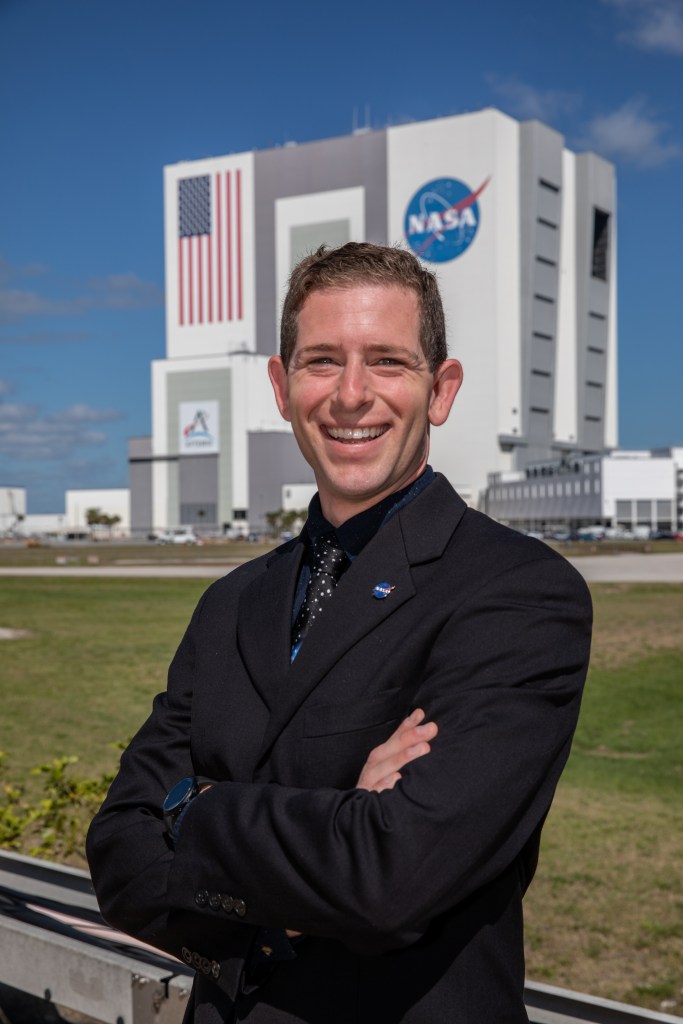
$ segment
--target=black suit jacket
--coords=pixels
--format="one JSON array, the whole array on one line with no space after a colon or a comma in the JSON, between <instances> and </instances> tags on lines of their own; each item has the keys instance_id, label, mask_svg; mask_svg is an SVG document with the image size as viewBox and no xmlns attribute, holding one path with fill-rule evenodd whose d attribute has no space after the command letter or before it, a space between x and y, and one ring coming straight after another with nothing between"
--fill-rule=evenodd
<instances>
[{"instance_id":1,"label":"black suit jacket","mask_svg":"<svg viewBox=\"0 0 683 1024\"><path fill-rule=\"evenodd\" d=\"M194 964L198 972L188 1016L202 1024L223 1021L402 1024L512 1024L524 1020L521 897L535 870L540 830L567 755L576 721L589 652L590 600L580 575L548 547L504 528L465 506L443 477L439 478L380 529L349 569L293 664L289 660L292 601L304 548L300 538L238 569L211 586L200 602L170 668L168 691L155 699L153 713L123 756L119 774L88 835L88 855L103 914L113 924ZM353 788L367 755L417 705L440 725L430 754L408 765L395 789L377 795ZM192 771L221 781L189 806L174 853L165 838L159 807L175 781ZM262 978L244 967L260 925L304 932L295 960L278 964ZM372 595L380 581L394 586L385 600Z\"/></svg>"}]
</instances>

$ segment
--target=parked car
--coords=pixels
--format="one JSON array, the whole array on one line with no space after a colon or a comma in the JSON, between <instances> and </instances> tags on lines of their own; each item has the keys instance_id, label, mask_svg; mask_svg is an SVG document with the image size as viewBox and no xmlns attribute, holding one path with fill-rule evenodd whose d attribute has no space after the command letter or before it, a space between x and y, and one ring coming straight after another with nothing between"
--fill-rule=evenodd
<instances>
[{"instance_id":1,"label":"parked car","mask_svg":"<svg viewBox=\"0 0 683 1024\"><path fill-rule=\"evenodd\" d=\"M188 545L200 543L199 539L192 529L181 529L174 531L168 530L157 534L155 542L159 544L173 544Z\"/></svg>"}]
</instances>

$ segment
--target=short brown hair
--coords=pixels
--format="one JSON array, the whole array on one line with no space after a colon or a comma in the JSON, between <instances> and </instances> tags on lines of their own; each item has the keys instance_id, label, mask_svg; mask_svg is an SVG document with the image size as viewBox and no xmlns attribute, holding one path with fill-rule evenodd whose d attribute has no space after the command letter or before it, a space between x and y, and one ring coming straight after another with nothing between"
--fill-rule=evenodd
<instances>
[{"instance_id":1,"label":"short brown hair","mask_svg":"<svg viewBox=\"0 0 683 1024\"><path fill-rule=\"evenodd\" d=\"M280 355L286 371L296 344L299 313L309 295L314 291L329 288L346 288L359 285L387 285L412 290L417 294L420 322L420 343L432 373L447 357L445 319L441 297L435 276L423 267L419 260L409 252L400 248L369 243L350 242L334 250L322 244L314 253L303 258L292 271L282 313L280 333Z\"/></svg>"}]
</instances>

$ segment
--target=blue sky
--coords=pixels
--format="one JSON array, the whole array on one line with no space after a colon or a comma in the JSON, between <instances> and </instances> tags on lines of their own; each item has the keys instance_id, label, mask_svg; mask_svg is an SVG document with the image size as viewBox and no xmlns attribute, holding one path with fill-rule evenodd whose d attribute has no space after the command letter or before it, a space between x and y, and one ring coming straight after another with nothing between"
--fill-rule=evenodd
<instances>
[{"instance_id":1,"label":"blue sky","mask_svg":"<svg viewBox=\"0 0 683 1024\"><path fill-rule=\"evenodd\" d=\"M683 0L481 0L478 4L433 0L429 5L348 0L344 4L154 0L0 0L0 485L27 487L29 512L62 511L66 487L118 487L127 485L126 440L150 432L150 360L164 357L162 167L169 162L347 134L368 113L373 128L496 105L517 118L537 117L563 132L571 149L594 149L618 165L620 443L626 447L683 444L683 103Z\"/></svg>"}]
</instances>

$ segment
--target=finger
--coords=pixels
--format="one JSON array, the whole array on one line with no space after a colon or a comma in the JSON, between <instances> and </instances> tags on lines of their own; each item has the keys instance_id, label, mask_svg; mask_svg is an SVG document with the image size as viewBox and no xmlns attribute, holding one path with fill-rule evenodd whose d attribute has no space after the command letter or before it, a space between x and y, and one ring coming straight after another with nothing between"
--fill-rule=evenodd
<instances>
[{"instance_id":1,"label":"finger","mask_svg":"<svg viewBox=\"0 0 683 1024\"><path fill-rule=\"evenodd\" d=\"M431 749L429 742L420 741L372 765L367 764L362 771L357 784L357 788L375 791L379 791L377 787L385 778L398 772L411 761L428 754Z\"/></svg>"},{"instance_id":2,"label":"finger","mask_svg":"<svg viewBox=\"0 0 683 1024\"><path fill-rule=\"evenodd\" d=\"M381 780L374 786L372 791L378 793L387 790L393 789L396 784L402 777L400 772L394 772Z\"/></svg>"},{"instance_id":3,"label":"finger","mask_svg":"<svg viewBox=\"0 0 683 1024\"><path fill-rule=\"evenodd\" d=\"M366 764L372 766L398 753L414 743L424 739L432 740L438 731L435 723L424 723L425 712L421 709L417 709L411 715L407 717L387 740L373 749L368 756Z\"/></svg>"}]
</instances>

